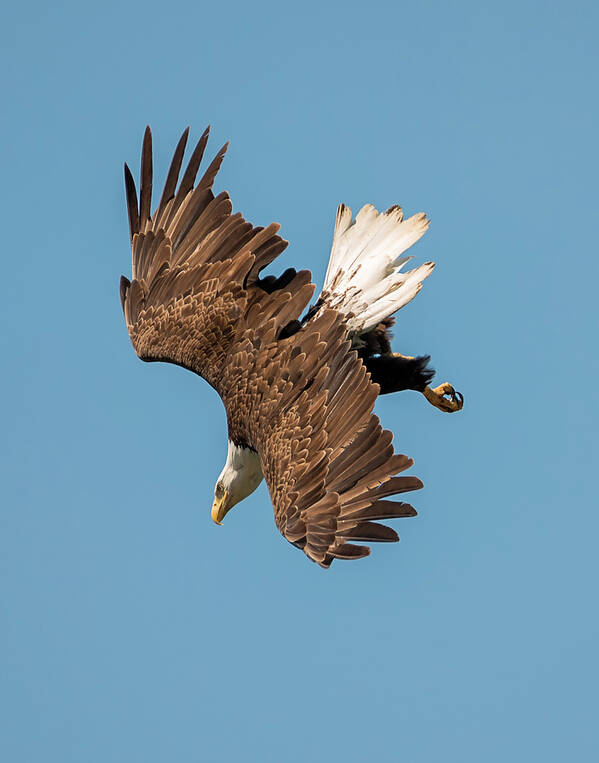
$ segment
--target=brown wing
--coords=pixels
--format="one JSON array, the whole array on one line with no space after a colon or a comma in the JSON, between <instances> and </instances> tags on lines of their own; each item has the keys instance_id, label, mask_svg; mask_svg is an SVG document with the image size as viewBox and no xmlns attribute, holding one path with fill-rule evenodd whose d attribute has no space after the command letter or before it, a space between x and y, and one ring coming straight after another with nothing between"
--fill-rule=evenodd
<instances>
[{"instance_id":1,"label":"brown wing","mask_svg":"<svg viewBox=\"0 0 599 763\"><path fill-rule=\"evenodd\" d=\"M125 164L125 180L132 250L132 281L121 277L121 300L132 343L139 356L145 360L160 360L179 364L194 371L216 386L226 356L236 335L238 321L246 309L248 297L246 285L256 281L259 271L285 249L287 242L277 235L279 225L273 224L265 229L253 226L238 213L233 215L231 201L226 191L214 197L212 186L223 159L228 143L221 149L196 185L196 177L208 139L208 129L204 132L194 150L177 190L177 186L189 130L184 132L176 148L157 209L151 216L152 176L152 132L147 128L144 137L142 152L139 202L131 173Z\"/></svg>"},{"instance_id":2,"label":"brown wing","mask_svg":"<svg viewBox=\"0 0 599 763\"><path fill-rule=\"evenodd\" d=\"M378 390L347 338L347 328L342 316L334 310L324 309L291 338L272 343L280 325L277 310L270 305L267 315L256 307L253 315L248 316L248 324L255 326L255 333L246 335L246 344L231 359L226 371L225 387L234 391L227 405L230 429L237 430L243 423L235 421L234 415L243 416L250 442L258 450L273 504L276 524L285 537L323 567L329 567L334 558L353 559L368 555L370 549L352 541L398 541L397 533L393 529L373 521L415 515L415 510L408 504L383 500L389 496L421 488L422 484L417 477L393 477L412 465L412 459L393 453L391 433L382 429L372 411ZM280 304L289 305L294 301L279 295Z\"/></svg>"}]
</instances>

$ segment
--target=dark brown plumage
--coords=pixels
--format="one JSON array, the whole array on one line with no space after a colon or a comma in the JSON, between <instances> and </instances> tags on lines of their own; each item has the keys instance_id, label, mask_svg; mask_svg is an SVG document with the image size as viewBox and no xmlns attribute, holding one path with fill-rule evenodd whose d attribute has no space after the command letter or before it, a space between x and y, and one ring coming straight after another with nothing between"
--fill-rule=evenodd
<instances>
[{"instance_id":1,"label":"dark brown plumage","mask_svg":"<svg viewBox=\"0 0 599 763\"><path fill-rule=\"evenodd\" d=\"M260 274L288 245L278 234L279 226L255 227L236 212L226 191L214 196L211 188L227 148L222 148L199 181L195 180L208 138L208 130L200 137L177 191L177 184L189 130L185 131L176 149L158 207L150 215L152 188L152 142L149 127L143 141L139 204L131 172L124 166L132 250L132 281L121 278L121 300L132 344L141 360L176 363L202 376L220 395L226 408L230 441L257 451L273 504L276 524L283 535L321 566L328 567L335 558L354 559L368 555L370 549L361 543L398 541L396 531L375 521L415 515L410 505L385 499L423 486L414 476L395 476L413 465L410 458L393 453L392 433L383 429L372 411L379 389L352 343L344 315L324 304L302 323L300 318L315 290L309 271L288 271L279 279L260 279Z\"/></svg>"}]
</instances>

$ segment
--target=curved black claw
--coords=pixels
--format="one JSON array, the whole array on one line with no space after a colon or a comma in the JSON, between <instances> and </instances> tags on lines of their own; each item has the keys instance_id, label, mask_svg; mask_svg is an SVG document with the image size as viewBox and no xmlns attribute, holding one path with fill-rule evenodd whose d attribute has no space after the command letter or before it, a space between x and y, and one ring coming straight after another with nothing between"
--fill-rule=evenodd
<instances>
[{"instance_id":1,"label":"curved black claw","mask_svg":"<svg viewBox=\"0 0 599 763\"><path fill-rule=\"evenodd\" d=\"M464 399L463 395L452 387L450 394L450 398L451 402L455 404L456 408L451 411L451 413L462 409L463 405Z\"/></svg>"}]
</instances>

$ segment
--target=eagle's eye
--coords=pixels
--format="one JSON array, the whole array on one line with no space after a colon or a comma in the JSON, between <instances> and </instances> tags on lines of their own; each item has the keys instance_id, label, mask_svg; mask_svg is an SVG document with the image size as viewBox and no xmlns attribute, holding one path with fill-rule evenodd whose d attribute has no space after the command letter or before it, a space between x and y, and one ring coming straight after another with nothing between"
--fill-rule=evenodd
<instances>
[{"instance_id":1,"label":"eagle's eye","mask_svg":"<svg viewBox=\"0 0 599 763\"><path fill-rule=\"evenodd\" d=\"M218 498L222 498L224 494L224 488L222 484L223 483L217 483L215 490L215 496Z\"/></svg>"}]
</instances>

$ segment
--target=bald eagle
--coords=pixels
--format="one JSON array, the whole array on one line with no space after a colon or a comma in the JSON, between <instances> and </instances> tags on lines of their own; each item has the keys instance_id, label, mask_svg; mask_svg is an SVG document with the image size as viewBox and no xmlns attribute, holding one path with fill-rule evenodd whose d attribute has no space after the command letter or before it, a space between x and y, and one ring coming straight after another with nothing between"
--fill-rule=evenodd
<instances>
[{"instance_id":1,"label":"bald eagle","mask_svg":"<svg viewBox=\"0 0 599 763\"><path fill-rule=\"evenodd\" d=\"M341 203L337 211L331 255L322 293L304 315L315 289L309 270L287 269L280 277L260 275L288 245L278 234L279 224L256 228L233 210L228 193L213 194L212 187L228 146L221 149L197 183L196 178L207 143L209 128L200 138L179 181L189 128L184 132L176 148L157 208L151 215L152 179L152 135L148 127L143 140L139 200L132 174L125 163L125 182L132 252L132 280L121 277L120 297L131 341L141 360L175 363L202 376L219 394L226 409L228 428L228 459L215 485L212 519L219 525L230 509L251 494L265 478L272 500L276 525L285 538L325 569L336 559L359 559L371 551L363 542L398 541L396 531L376 521L416 515L412 505L385 499L423 486L416 476L396 476L414 464L407 456L394 453L391 432L383 429L372 411L377 396L405 389L419 390L439 410L453 412L462 408L462 398L448 382L432 389L429 356L411 357L391 352L391 315L413 299L435 266L430 261L404 273L405 251L423 236L430 224L423 213L404 219L399 205L380 213L371 205L364 206L353 220L351 209Z\"/></svg>"}]
</instances>

